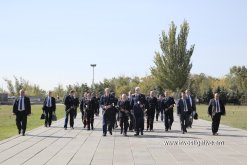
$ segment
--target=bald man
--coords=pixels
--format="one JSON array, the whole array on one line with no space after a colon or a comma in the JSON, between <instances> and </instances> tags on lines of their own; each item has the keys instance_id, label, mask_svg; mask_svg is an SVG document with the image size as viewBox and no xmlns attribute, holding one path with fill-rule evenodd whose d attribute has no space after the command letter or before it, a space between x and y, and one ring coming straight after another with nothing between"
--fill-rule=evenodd
<instances>
[{"instance_id":1,"label":"bald man","mask_svg":"<svg viewBox=\"0 0 247 165\"><path fill-rule=\"evenodd\" d=\"M220 100L219 95L220 94L216 93L214 95L214 99L211 99L209 103L208 110L208 114L211 116L212 120L212 131L213 135L218 135L218 131L220 123L221 117L221 115L225 115L225 108L224 103Z\"/></svg>"}]
</instances>

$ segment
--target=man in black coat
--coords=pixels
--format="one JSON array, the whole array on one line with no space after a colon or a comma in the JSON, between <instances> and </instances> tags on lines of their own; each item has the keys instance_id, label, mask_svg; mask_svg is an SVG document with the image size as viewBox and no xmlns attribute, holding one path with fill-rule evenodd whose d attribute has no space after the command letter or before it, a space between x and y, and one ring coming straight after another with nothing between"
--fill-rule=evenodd
<instances>
[{"instance_id":1,"label":"man in black coat","mask_svg":"<svg viewBox=\"0 0 247 165\"><path fill-rule=\"evenodd\" d=\"M164 96L162 93L160 96L159 94L158 103L158 109L156 111L156 121L158 121L159 113L160 115L161 121L165 120L164 119Z\"/></svg>"},{"instance_id":2,"label":"man in black coat","mask_svg":"<svg viewBox=\"0 0 247 165\"><path fill-rule=\"evenodd\" d=\"M91 97L91 94L89 93L87 93L87 96L85 100L84 101L85 116L87 128L87 130L90 130L90 125L91 127L92 131L94 128L94 112L96 105L97 104L96 99L95 97Z\"/></svg>"},{"instance_id":3,"label":"man in black coat","mask_svg":"<svg viewBox=\"0 0 247 165\"><path fill-rule=\"evenodd\" d=\"M77 116L77 108L78 108L80 103L79 100L79 99L76 95L75 93L74 95L74 106L75 104L74 113L74 118L78 117Z\"/></svg>"},{"instance_id":4,"label":"man in black coat","mask_svg":"<svg viewBox=\"0 0 247 165\"><path fill-rule=\"evenodd\" d=\"M218 135L218 131L221 118L221 115L225 115L225 108L224 104L219 98L219 94L217 93L214 94L214 99L211 99L209 103L208 110L208 114L211 116L212 120L212 131L213 135Z\"/></svg>"},{"instance_id":5,"label":"man in black coat","mask_svg":"<svg viewBox=\"0 0 247 165\"><path fill-rule=\"evenodd\" d=\"M27 115L28 117L31 113L31 106L29 97L27 97L25 96L25 92L22 88L19 93L20 93L20 95L15 101L13 105L13 115L16 115L16 125L18 129L18 133L20 134L22 129L22 135L25 136L26 127L27 123Z\"/></svg>"},{"instance_id":6,"label":"man in black coat","mask_svg":"<svg viewBox=\"0 0 247 165\"><path fill-rule=\"evenodd\" d=\"M84 125L84 129L86 126L86 118L84 110L84 104L85 100L87 97L87 93L86 91L83 95L83 96L80 103L80 109L82 122Z\"/></svg>"},{"instance_id":7,"label":"man in black coat","mask_svg":"<svg viewBox=\"0 0 247 165\"><path fill-rule=\"evenodd\" d=\"M45 120L45 127L49 126L50 128L52 121L52 113L54 113L56 109L56 101L54 97L52 97L52 91L50 91L49 90L48 95L45 99L43 104L43 108L42 108L46 115Z\"/></svg>"},{"instance_id":8,"label":"man in black coat","mask_svg":"<svg viewBox=\"0 0 247 165\"><path fill-rule=\"evenodd\" d=\"M168 129L172 130L171 129L174 119L173 112L173 108L175 104L174 98L169 96L169 95L168 91L165 91L164 93L164 97L165 95L163 102L164 100L164 106L163 110L164 108L164 113L165 121L164 119L165 125L165 131L168 131Z\"/></svg>"},{"instance_id":9,"label":"man in black coat","mask_svg":"<svg viewBox=\"0 0 247 165\"><path fill-rule=\"evenodd\" d=\"M133 135L138 136L140 131L142 136L143 135L144 125L144 110L146 106L147 102L146 104L146 99L145 95L144 95L140 93L140 89L141 88L137 87L135 89L135 93L136 94L132 95L131 100L131 107L133 110L136 124L135 122L135 129L136 133Z\"/></svg>"},{"instance_id":10,"label":"man in black coat","mask_svg":"<svg viewBox=\"0 0 247 165\"><path fill-rule=\"evenodd\" d=\"M70 126L73 130L74 128L74 120L75 106L74 95L75 91L73 90L71 90L68 96L67 95L64 102L65 108L65 120L64 127L66 131L67 129L68 117L70 117Z\"/></svg>"},{"instance_id":11,"label":"man in black coat","mask_svg":"<svg viewBox=\"0 0 247 165\"><path fill-rule=\"evenodd\" d=\"M119 107L119 116L120 120L121 134L123 133L124 136L127 136L127 132L129 125L129 121L128 123L129 118L129 114L131 109L130 102L128 99L126 94L122 94L121 99L118 103ZM124 130L124 134L123 132Z\"/></svg>"},{"instance_id":12,"label":"man in black coat","mask_svg":"<svg viewBox=\"0 0 247 165\"><path fill-rule=\"evenodd\" d=\"M193 96L192 97L190 91L188 88L185 92L187 98L190 102L191 108L192 108L192 112L189 117L189 122L188 126L191 128L192 128L193 120L194 116L196 112L196 102Z\"/></svg>"},{"instance_id":13,"label":"man in black coat","mask_svg":"<svg viewBox=\"0 0 247 165\"><path fill-rule=\"evenodd\" d=\"M107 132L107 127L108 125L108 130L111 136L112 134L112 130L114 122L115 113L114 111L115 101L115 97L110 94L110 89L108 88L105 89L105 94L101 96L100 103L101 109L102 107L103 123L103 136L106 136Z\"/></svg>"},{"instance_id":14,"label":"man in black coat","mask_svg":"<svg viewBox=\"0 0 247 165\"><path fill-rule=\"evenodd\" d=\"M158 101L156 97L154 96L154 92L152 91L150 91L150 95L151 96L147 97L147 109L146 113L147 117L147 132L150 128L150 131L153 131L153 125L155 113L158 109Z\"/></svg>"},{"instance_id":15,"label":"man in black coat","mask_svg":"<svg viewBox=\"0 0 247 165\"><path fill-rule=\"evenodd\" d=\"M136 122L135 121L134 112L132 108L132 106L129 114L130 121L129 126L129 131L133 132L131 131L135 130L135 124ZM128 99L131 103L132 96L131 91L129 91L128 94Z\"/></svg>"},{"instance_id":16,"label":"man in black coat","mask_svg":"<svg viewBox=\"0 0 247 165\"><path fill-rule=\"evenodd\" d=\"M187 129L186 129L188 125L189 119L189 115L190 115L192 110L189 99L186 96L184 92L181 93L181 98L178 102L177 107L177 113L180 117L181 128L183 135L186 131L187 133Z\"/></svg>"}]
</instances>

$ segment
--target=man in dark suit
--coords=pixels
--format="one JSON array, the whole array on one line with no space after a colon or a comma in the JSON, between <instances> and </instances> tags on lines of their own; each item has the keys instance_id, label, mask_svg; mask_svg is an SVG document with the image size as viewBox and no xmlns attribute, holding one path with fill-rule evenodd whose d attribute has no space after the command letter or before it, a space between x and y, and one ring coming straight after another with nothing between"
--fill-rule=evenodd
<instances>
[{"instance_id":1,"label":"man in dark suit","mask_svg":"<svg viewBox=\"0 0 247 165\"><path fill-rule=\"evenodd\" d=\"M95 97L91 97L91 94L89 93L88 92L87 97L84 101L85 116L86 120L87 130L90 130L90 125L91 127L91 129L94 130L94 112L96 105L97 104L96 99Z\"/></svg>"},{"instance_id":2,"label":"man in dark suit","mask_svg":"<svg viewBox=\"0 0 247 165\"><path fill-rule=\"evenodd\" d=\"M103 121L103 126L102 124L103 130L103 136L106 136L107 132L107 127L108 125L108 130L111 136L112 134L112 130L114 122L113 120L115 116L114 117L115 113L114 112L115 100L114 95L113 97L110 93L110 89L108 88L105 89L105 94L101 96L100 103L100 105L102 109Z\"/></svg>"},{"instance_id":3,"label":"man in dark suit","mask_svg":"<svg viewBox=\"0 0 247 165\"><path fill-rule=\"evenodd\" d=\"M151 96L147 97L147 109L146 113L147 117L147 132L150 128L150 131L153 131L153 125L155 114L155 113L158 109L158 101L156 97L154 96L154 92L152 91L150 91L150 95Z\"/></svg>"},{"instance_id":4,"label":"man in dark suit","mask_svg":"<svg viewBox=\"0 0 247 165\"><path fill-rule=\"evenodd\" d=\"M137 87L135 89L135 94L132 95L131 100L131 108L133 109L135 120L135 128L136 134L135 132L134 136L139 136L139 132L141 132L141 135L143 135L144 125L144 110L147 105L146 99L145 95L140 93L140 89L141 88Z\"/></svg>"},{"instance_id":5,"label":"man in dark suit","mask_svg":"<svg viewBox=\"0 0 247 165\"><path fill-rule=\"evenodd\" d=\"M158 109L156 111L156 121L158 121L159 114L162 116L160 117L162 122L164 118L164 95L162 94L160 95L159 96L157 103L158 101Z\"/></svg>"},{"instance_id":6,"label":"man in dark suit","mask_svg":"<svg viewBox=\"0 0 247 165\"><path fill-rule=\"evenodd\" d=\"M190 115L192 110L189 99L186 96L184 92L181 93L181 98L178 102L177 107L177 113L180 117L181 129L183 134L188 131L186 129L188 124L189 119L189 115Z\"/></svg>"},{"instance_id":7,"label":"man in dark suit","mask_svg":"<svg viewBox=\"0 0 247 165\"><path fill-rule=\"evenodd\" d=\"M74 96L74 106L75 104L74 111L74 118L78 117L77 116L77 108L78 108L80 103L79 99L76 95L75 93Z\"/></svg>"},{"instance_id":8,"label":"man in dark suit","mask_svg":"<svg viewBox=\"0 0 247 165\"><path fill-rule=\"evenodd\" d=\"M27 115L28 117L31 113L31 107L30 100L29 98L25 96L25 92L22 88L19 93L20 93L20 95L15 101L13 105L13 114L16 115L16 125L18 129L18 133L20 134L22 129L22 135L25 136L26 127L27 123Z\"/></svg>"},{"instance_id":9,"label":"man in dark suit","mask_svg":"<svg viewBox=\"0 0 247 165\"><path fill-rule=\"evenodd\" d=\"M68 96L67 95L64 102L65 108L65 114L66 112L64 127L66 131L67 129L68 117L70 117L70 126L73 130L74 128L74 120L75 106L74 95L75 91L73 90L71 90Z\"/></svg>"},{"instance_id":10,"label":"man in dark suit","mask_svg":"<svg viewBox=\"0 0 247 165\"><path fill-rule=\"evenodd\" d=\"M196 102L193 96L192 97L189 89L188 89L185 91L187 99L190 101L191 109L192 107L192 112L189 117L189 122L188 127L192 128L193 119L196 112Z\"/></svg>"},{"instance_id":11,"label":"man in dark suit","mask_svg":"<svg viewBox=\"0 0 247 165\"><path fill-rule=\"evenodd\" d=\"M208 114L211 116L212 120L212 131L213 135L218 135L218 131L221 118L221 115L225 115L225 108L224 104L219 98L219 94L217 93L214 94L214 99L211 99L209 103L208 110Z\"/></svg>"},{"instance_id":12,"label":"man in dark suit","mask_svg":"<svg viewBox=\"0 0 247 165\"><path fill-rule=\"evenodd\" d=\"M169 93L170 92L166 91L164 92L164 96L165 96L163 100L164 102L164 109L163 107L164 111L164 115L165 131L168 131L168 129L172 130L171 129L174 119L173 112L173 108L175 104L174 98L170 96L169 97Z\"/></svg>"},{"instance_id":13,"label":"man in dark suit","mask_svg":"<svg viewBox=\"0 0 247 165\"><path fill-rule=\"evenodd\" d=\"M121 99L118 103L119 107L119 112L120 124L121 132L119 132L125 136L127 136L127 131L129 126L129 122L128 122L130 110L131 109L130 102L128 99L127 95L126 94L122 94ZM123 132L124 130L124 134Z\"/></svg>"},{"instance_id":14,"label":"man in dark suit","mask_svg":"<svg viewBox=\"0 0 247 165\"><path fill-rule=\"evenodd\" d=\"M42 108L46 115L45 120L45 127L49 126L50 128L52 121L52 113L54 113L56 109L56 101L54 97L52 97L52 91L50 91L49 90L48 95L45 99L43 104L43 108Z\"/></svg>"}]
</instances>

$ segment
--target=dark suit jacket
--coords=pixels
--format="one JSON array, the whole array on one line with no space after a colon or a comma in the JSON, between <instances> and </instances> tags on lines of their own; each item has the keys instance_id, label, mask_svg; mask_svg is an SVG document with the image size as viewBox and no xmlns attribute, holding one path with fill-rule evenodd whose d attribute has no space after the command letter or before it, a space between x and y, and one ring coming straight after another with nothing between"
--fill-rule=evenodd
<instances>
[{"instance_id":1,"label":"dark suit jacket","mask_svg":"<svg viewBox=\"0 0 247 165\"><path fill-rule=\"evenodd\" d=\"M31 106L29 97L24 96L24 104L25 108L24 112L26 112L26 116L27 115L31 114ZM18 111L19 99L20 101L19 96L15 101L13 105L13 113L16 114L17 114Z\"/></svg>"},{"instance_id":2,"label":"dark suit jacket","mask_svg":"<svg viewBox=\"0 0 247 165\"><path fill-rule=\"evenodd\" d=\"M192 100L192 106L191 104L192 108L192 111L196 111L196 102L193 96L190 96ZM188 97L188 99L189 99L189 98Z\"/></svg>"},{"instance_id":3,"label":"dark suit jacket","mask_svg":"<svg viewBox=\"0 0 247 165\"><path fill-rule=\"evenodd\" d=\"M208 113L210 116L215 115L216 111L216 103L215 99L211 99L209 103L208 109ZM221 115L225 115L225 107L222 101L220 99L219 101L220 111Z\"/></svg>"},{"instance_id":4,"label":"dark suit jacket","mask_svg":"<svg viewBox=\"0 0 247 165\"><path fill-rule=\"evenodd\" d=\"M56 109L56 101L54 97L51 97L51 102L52 106L51 107L52 111L55 111ZM47 97L46 97L43 104L43 108L41 109L45 110L47 108L46 104L47 106Z\"/></svg>"},{"instance_id":5,"label":"dark suit jacket","mask_svg":"<svg viewBox=\"0 0 247 165\"><path fill-rule=\"evenodd\" d=\"M164 109L168 108L168 110L173 110L173 106L175 103L174 98L169 96L167 97L165 97L163 101L164 101L164 107L165 105Z\"/></svg>"},{"instance_id":6,"label":"dark suit jacket","mask_svg":"<svg viewBox=\"0 0 247 165\"><path fill-rule=\"evenodd\" d=\"M119 101L118 103L120 111L119 112L119 116L120 118L124 117L128 117L128 113L130 113L131 108L130 101L128 100L124 101ZM128 112L127 113L120 110L127 110Z\"/></svg>"},{"instance_id":7,"label":"dark suit jacket","mask_svg":"<svg viewBox=\"0 0 247 165\"><path fill-rule=\"evenodd\" d=\"M187 113L183 110L185 109L183 102L183 99L181 99L178 101L177 108L177 114L184 114ZM189 110L186 112L190 114L192 111L192 109L189 99L186 99L187 109Z\"/></svg>"},{"instance_id":8,"label":"dark suit jacket","mask_svg":"<svg viewBox=\"0 0 247 165\"><path fill-rule=\"evenodd\" d=\"M67 96L66 97L64 102L65 108L65 110L67 110L71 108L75 108L75 102L73 97L69 95Z\"/></svg>"}]
</instances>

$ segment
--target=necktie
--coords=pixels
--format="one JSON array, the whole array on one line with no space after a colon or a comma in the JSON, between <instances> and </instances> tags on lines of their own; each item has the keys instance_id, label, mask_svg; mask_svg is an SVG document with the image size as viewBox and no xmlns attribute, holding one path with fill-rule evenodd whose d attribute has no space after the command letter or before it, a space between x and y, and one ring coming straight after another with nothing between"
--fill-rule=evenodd
<instances>
[{"instance_id":1,"label":"necktie","mask_svg":"<svg viewBox=\"0 0 247 165\"><path fill-rule=\"evenodd\" d=\"M49 104L48 104L50 108L51 106L51 97L49 97Z\"/></svg>"},{"instance_id":2,"label":"necktie","mask_svg":"<svg viewBox=\"0 0 247 165\"><path fill-rule=\"evenodd\" d=\"M192 105L192 98L189 96L191 107Z\"/></svg>"},{"instance_id":3,"label":"necktie","mask_svg":"<svg viewBox=\"0 0 247 165\"><path fill-rule=\"evenodd\" d=\"M217 112L219 112L219 101L216 101L216 108L217 106L216 111Z\"/></svg>"},{"instance_id":4,"label":"necktie","mask_svg":"<svg viewBox=\"0 0 247 165\"><path fill-rule=\"evenodd\" d=\"M22 110L22 96L19 101L20 101L20 110Z\"/></svg>"},{"instance_id":5,"label":"necktie","mask_svg":"<svg viewBox=\"0 0 247 165\"><path fill-rule=\"evenodd\" d=\"M184 106L184 111L187 112L187 105L185 100L183 100Z\"/></svg>"}]
</instances>

